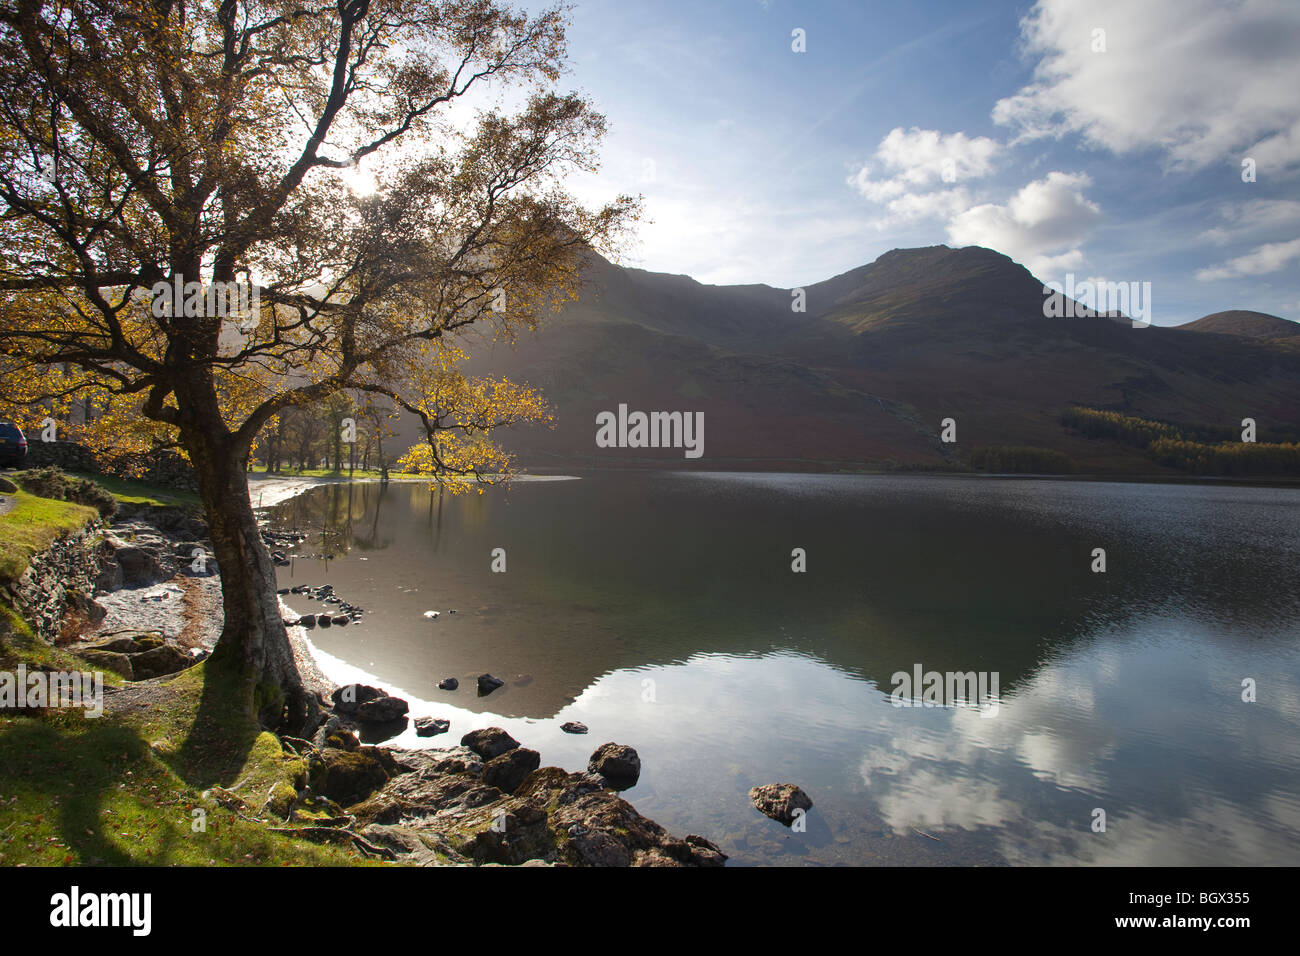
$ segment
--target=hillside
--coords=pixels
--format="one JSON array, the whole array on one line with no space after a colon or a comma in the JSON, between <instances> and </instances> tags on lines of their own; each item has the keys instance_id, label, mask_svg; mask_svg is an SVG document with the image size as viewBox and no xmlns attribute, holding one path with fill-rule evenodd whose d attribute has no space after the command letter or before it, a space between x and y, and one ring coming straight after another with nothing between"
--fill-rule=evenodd
<instances>
[{"instance_id":1,"label":"hillside","mask_svg":"<svg viewBox=\"0 0 1300 956\"><path fill-rule=\"evenodd\" d=\"M1231 310L1211 314L1180 326L1182 330L1234 335L1243 337L1276 341L1291 339L1300 340L1300 323L1264 313L1244 310Z\"/></svg>"},{"instance_id":2,"label":"hillside","mask_svg":"<svg viewBox=\"0 0 1300 956\"><path fill-rule=\"evenodd\" d=\"M503 440L530 467L633 466L799 468L879 467L890 462L930 467L965 460L974 446L1025 445L1060 451L1091 473L1132 473L1158 471L1140 451L1088 440L1061 427L1060 414L1068 405L1086 405L1151 419L1229 427L1249 414L1265 430L1300 426L1300 350L1279 344L1281 331L1207 335L1203 332L1264 328L1259 319L1286 322L1260 313L1221 313L1178 328L1141 327L1105 318L1045 318L1042 283L1023 267L991 249L934 247L890 251L871 263L805 288L806 313L791 311L791 291L761 286L709 286L686 277L620 268L593 254L582 298L513 347L470 340L474 371L509 376L541 387L557 410L557 427L514 432ZM595 416L622 403L631 410L703 411L706 423L704 457L688 461L679 449L596 448ZM959 423L956 445L939 442L939 421L950 416Z\"/></svg>"}]
</instances>

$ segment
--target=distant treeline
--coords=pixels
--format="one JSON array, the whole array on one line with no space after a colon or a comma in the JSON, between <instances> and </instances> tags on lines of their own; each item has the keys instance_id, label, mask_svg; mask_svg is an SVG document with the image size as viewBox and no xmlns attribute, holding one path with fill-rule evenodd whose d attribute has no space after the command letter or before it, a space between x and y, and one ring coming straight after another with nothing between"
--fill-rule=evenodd
<instances>
[{"instance_id":1,"label":"distant treeline","mask_svg":"<svg viewBox=\"0 0 1300 956\"><path fill-rule=\"evenodd\" d=\"M1158 462L1200 475L1247 476L1287 475L1300 476L1300 444L1291 443L1229 442L1218 444L1211 444L1175 439L1163 438L1152 442L1148 449Z\"/></svg>"},{"instance_id":2,"label":"distant treeline","mask_svg":"<svg viewBox=\"0 0 1300 956\"><path fill-rule=\"evenodd\" d=\"M1058 451L1028 446L982 446L972 449L968 462L972 468L979 471L1001 473L1027 473L1054 474L1071 473L1076 470L1075 462L1068 456Z\"/></svg>"},{"instance_id":3,"label":"distant treeline","mask_svg":"<svg viewBox=\"0 0 1300 956\"><path fill-rule=\"evenodd\" d=\"M1061 423L1090 438L1109 439L1146 449L1158 463L1195 474L1236 476L1300 475L1300 445L1294 442L1243 442L1239 429L1229 426L1194 423L1172 423L1145 419L1112 411L1073 406L1061 414ZM1269 429L1270 436L1279 439L1298 437L1300 430L1291 425Z\"/></svg>"}]
</instances>

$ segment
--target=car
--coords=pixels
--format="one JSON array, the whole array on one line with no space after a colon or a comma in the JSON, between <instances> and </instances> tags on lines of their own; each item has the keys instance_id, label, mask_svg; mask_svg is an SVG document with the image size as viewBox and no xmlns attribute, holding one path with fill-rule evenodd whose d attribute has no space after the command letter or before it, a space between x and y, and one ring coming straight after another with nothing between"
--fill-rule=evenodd
<instances>
[{"instance_id":1,"label":"car","mask_svg":"<svg viewBox=\"0 0 1300 956\"><path fill-rule=\"evenodd\" d=\"M28 447L27 441L21 429L14 423L0 421L0 467L20 467L25 463Z\"/></svg>"}]
</instances>

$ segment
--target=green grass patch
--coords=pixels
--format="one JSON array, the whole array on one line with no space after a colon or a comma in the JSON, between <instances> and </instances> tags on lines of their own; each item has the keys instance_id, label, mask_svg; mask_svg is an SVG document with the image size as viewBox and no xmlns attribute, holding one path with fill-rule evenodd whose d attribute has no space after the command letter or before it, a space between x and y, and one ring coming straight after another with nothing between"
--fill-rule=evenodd
<instances>
[{"instance_id":1,"label":"green grass patch","mask_svg":"<svg viewBox=\"0 0 1300 956\"><path fill-rule=\"evenodd\" d=\"M33 555L48 548L59 535L76 532L98 517L98 512L93 508L68 502L42 498L21 491L13 494L15 501L14 507L0 518L0 581L12 581L20 577L27 568Z\"/></svg>"},{"instance_id":2,"label":"green grass patch","mask_svg":"<svg viewBox=\"0 0 1300 956\"><path fill-rule=\"evenodd\" d=\"M136 717L108 716L89 720L81 712L48 711L42 716L0 716L0 865L200 865L332 866L370 862L351 848L317 844L270 831L266 825L245 818L256 816L270 797L282 809L307 771L303 760L283 751L274 735L261 731L240 705L235 683L200 665L153 689L158 697ZM225 790L240 798L233 806Z\"/></svg>"},{"instance_id":3,"label":"green grass patch","mask_svg":"<svg viewBox=\"0 0 1300 956\"><path fill-rule=\"evenodd\" d=\"M138 481L107 476L78 473L70 473L92 480L110 492L119 503L143 506L184 508L188 510L198 509L201 505L200 497L196 493L170 488L164 488Z\"/></svg>"}]
</instances>

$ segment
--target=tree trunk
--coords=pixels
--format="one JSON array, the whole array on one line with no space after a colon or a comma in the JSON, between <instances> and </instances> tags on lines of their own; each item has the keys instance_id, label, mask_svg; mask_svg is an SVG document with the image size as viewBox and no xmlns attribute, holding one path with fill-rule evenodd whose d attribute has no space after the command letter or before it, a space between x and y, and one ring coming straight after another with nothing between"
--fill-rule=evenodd
<instances>
[{"instance_id":1,"label":"tree trunk","mask_svg":"<svg viewBox=\"0 0 1300 956\"><path fill-rule=\"evenodd\" d=\"M206 427L182 429L182 437L195 469L220 575L225 623L208 666L236 676L249 708L265 726L288 734L310 736L321 714L316 698L304 688L280 613L273 562L261 538L249 496L243 449L236 447L227 430L213 421Z\"/></svg>"}]
</instances>

